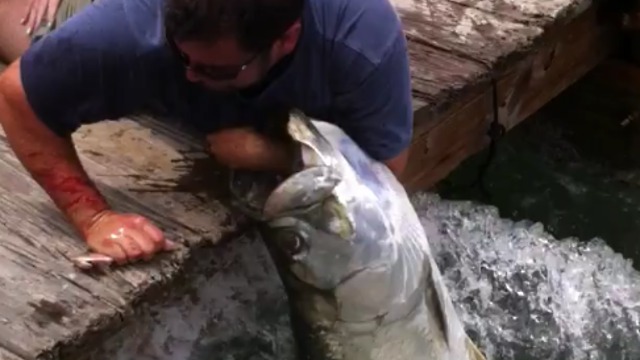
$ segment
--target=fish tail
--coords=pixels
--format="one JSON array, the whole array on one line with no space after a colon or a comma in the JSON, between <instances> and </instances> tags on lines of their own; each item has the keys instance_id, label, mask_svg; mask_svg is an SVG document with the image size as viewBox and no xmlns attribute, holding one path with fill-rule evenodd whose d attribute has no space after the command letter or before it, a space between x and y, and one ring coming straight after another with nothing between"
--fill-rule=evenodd
<instances>
[{"instance_id":1,"label":"fish tail","mask_svg":"<svg viewBox=\"0 0 640 360\"><path fill-rule=\"evenodd\" d=\"M467 337L466 344L467 351L469 355L469 359L472 360L486 360L486 357L470 338Z\"/></svg>"}]
</instances>

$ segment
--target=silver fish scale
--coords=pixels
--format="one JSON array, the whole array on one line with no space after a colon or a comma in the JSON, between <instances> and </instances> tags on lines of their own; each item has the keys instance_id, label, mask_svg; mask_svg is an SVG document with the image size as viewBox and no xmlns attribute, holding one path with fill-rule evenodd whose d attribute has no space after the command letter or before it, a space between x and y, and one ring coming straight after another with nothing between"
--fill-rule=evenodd
<instances>
[{"instance_id":1,"label":"silver fish scale","mask_svg":"<svg viewBox=\"0 0 640 360\"><path fill-rule=\"evenodd\" d=\"M325 122L311 121L302 114L293 112L287 128L290 134L301 146L302 168L275 188L259 177L247 177L270 195L252 197L266 199L262 207L263 239L270 250L288 294L291 310L291 318L301 360L485 360L468 338L456 313L433 257L422 225L403 187L385 165L372 160L340 128ZM247 205L251 202L244 191L236 188L232 193L240 195L238 201ZM250 189L245 182L243 189Z\"/></svg>"},{"instance_id":2,"label":"silver fish scale","mask_svg":"<svg viewBox=\"0 0 640 360\"><path fill-rule=\"evenodd\" d=\"M418 217L403 187L385 165L371 160L361 150L342 130L326 122L313 121L312 123L342 156L339 162L345 175L345 188L356 196L369 190L377 197L388 219L392 241L397 252L397 258L390 271L389 283L382 285L390 287L387 291L394 295L385 317L369 335L370 340L368 344L361 344L367 350L346 355L342 359L355 360L365 359L406 360L420 359L459 360L470 359L467 346L470 341L457 314L431 252L426 235ZM361 284L360 286L378 287L382 284ZM353 338L343 338L342 342L355 342ZM359 327L345 325L342 330ZM348 336L351 331L347 331L343 336Z\"/></svg>"}]
</instances>

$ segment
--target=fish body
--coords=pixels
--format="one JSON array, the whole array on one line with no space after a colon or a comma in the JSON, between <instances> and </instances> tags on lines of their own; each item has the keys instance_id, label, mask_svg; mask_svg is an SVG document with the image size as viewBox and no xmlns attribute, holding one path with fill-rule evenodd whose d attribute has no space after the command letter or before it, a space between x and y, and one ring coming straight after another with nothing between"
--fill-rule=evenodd
<instances>
[{"instance_id":1,"label":"fish body","mask_svg":"<svg viewBox=\"0 0 640 360\"><path fill-rule=\"evenodd\" d=\"M286 290L291 308L291 318L300 360L478 360L484 358L468 337L456 312L432 255L424 230L404 188L385 165L371 159L339 128L329 123L309 119L298 111L293 111L287 125L288 134L299 146L298 170L284 180L235 172L231 181L232 193L237 194L236 206L260 222L263 239L270 251Z\"/></svg>"}]
</instances>

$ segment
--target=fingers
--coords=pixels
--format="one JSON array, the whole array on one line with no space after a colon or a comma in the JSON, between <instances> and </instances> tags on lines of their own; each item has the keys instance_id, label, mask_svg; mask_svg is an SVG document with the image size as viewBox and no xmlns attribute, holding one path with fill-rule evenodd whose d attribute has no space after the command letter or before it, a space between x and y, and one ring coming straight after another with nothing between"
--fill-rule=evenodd
<instances>
[{"instance_id":1,"label":"fingers","mask_svg":"<svg viewBox=\"0 0 640 360\"><path fill-rule=\"evenodd\" d=\"M163 232L153 224L146 219L140 216L136 216L134 223L141 228L142 231L148 239L150 239L153 245L153 251L162 251L160 250L170 251L176 248L176 244L170 240L166 239Z\"/></svg>"},{"instance_id":2,"label":"fingers","mask_svg":"<svg viewBox=\"0 0 640 360\"><path fill-rule=\"evenodd\" d=\"M174 242L167 239L166 238L163 244L163 250L167 251L171 251L176 249L177 248L177 244Z\"/></svg>"},{"instance_id":3,"label":"fingers","mask_svg":"<svg viewBox=\"0 0 640 360\"><path fill-rule=\"evenodd\" d=\"M21 21L21 24L27 27L26 33L30 35L40 27L43 20L47 21L47 26L52 27L59 4L59 0L30 0L25 16Z\"/></svg>"},{"instance_id":4,"label":"fingers","mask_svg":"<svg viewBox=\"0 0 640 360\"><path fill-rule=\"evenodd\" d=\"M26 25L27 29L26 31L28 35L32 35L35 29L36 29L36 25L40 20L38 17L37 13L40 6L40 1L38 1L34 0L30 9L28 19L25 25Z\"/></svg>"},{"instance_id":5,"label":"fingers","mask_svg":"<svg viewBox=\"0 0 640 360\"><path fill-rule=\"evenodd\" d=\"M32 12L33 7L34 8L36 0L30 0L28 6L27 6L25 15L21 20L21 24L23 25L27 25L28 27L27 23L31 20L32 16L31 14Z\"/></svg>"},{"instance_id":6,"label":"fingers","mask_svg":"<svg viewBox=\"0 0 640 360\"><path fill-rule=\"evenodd\" d=\"M164 251L169 251L175 249L176 244L166 239L162 231L145 218L137 215L111 213L102 217L89 231L87 238L88 245L96 252L112 257L117 264L121 264L143 260L150 260L157 252Z\"/></svg>"},{"instance_id":7,"label":"fingers","mask_svg":"<svg viewBox=\"0 0 640 360\"><path fill-rule=\"evenodd\" d=\"M60 2L60 0L49 0L47 5L47 9L46 13L47 17L47 26L51 27L54 22L55 18Z\"/></svg>"},{"instance_id":8,"label":"fingers","mask_svg":"<svg viewBox=\"0 0 640 360\"><path fill-rule=\"evenodd\" d=\"M97 245L90 243L89 244L92 249L93 250L101 254L106 255L112 258L115 263L122 264L127 261L127 255L125 250L123 246L118 242L108 238L104 238Z\"/></svg>"},{"instance_id":9,"label":"fingers","mask_svg":"<svg viewBox=\"0 0 640 360\"><path fill-rule=\"evenodd\" d=\"M43 1L41 0L37 2L37 6L35 8L35 13L29 29L27 30L29 34L31 34L38 29L38 28L41 24L47 8L47 1Z\"/></svg>"}]
</instances>

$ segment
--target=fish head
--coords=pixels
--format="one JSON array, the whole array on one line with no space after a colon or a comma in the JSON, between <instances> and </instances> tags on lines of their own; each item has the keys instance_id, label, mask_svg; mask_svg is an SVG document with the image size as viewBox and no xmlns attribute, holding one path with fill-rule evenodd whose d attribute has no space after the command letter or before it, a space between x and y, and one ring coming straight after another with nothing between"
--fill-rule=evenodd
<instances>
[{"instance_id":1,"label":"fish head","mask_svg":"<svg viewBox=\"0 0 640 360\"><path fill-rule=\"evenodd\" d=\"M298 163L293 174L282 181L262 178L252 175L235 173L236 198L244 199L241 207L264 225L263 237L277 264L289 277L319 290L334 289L350 277L382 259L389 259L385 253L388 244L382 240L390 237L390 229L383 210L372 192L360 195L355 174L338 149L323 136L307 117L294 111L289 120L287 131L296 144ZM249 202L253 203L250 210L246 208ZM246 184L241 187L237 186L242 182ZM258 192L259 196L250 195Z\"/></svg>"}]
</instances>

